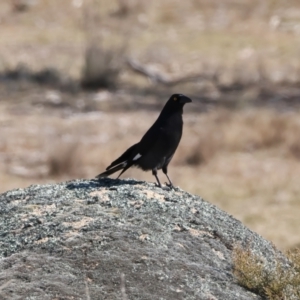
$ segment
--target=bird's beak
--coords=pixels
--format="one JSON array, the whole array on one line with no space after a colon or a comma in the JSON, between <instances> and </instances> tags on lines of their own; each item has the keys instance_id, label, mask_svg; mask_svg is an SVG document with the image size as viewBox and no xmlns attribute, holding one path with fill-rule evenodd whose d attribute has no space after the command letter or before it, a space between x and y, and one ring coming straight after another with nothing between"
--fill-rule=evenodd
<instances>
[{"instance_id":1,"label":"bird's beak","mask_svg":"<svg viewBox=\"0 0 300 300\"><path fill-rule=\"evenodd\" d=\"M181 96L179 102L180 103L182 103L183 104L192 102L193 101L189 98L185 96Z\"/></svg>"}]
</instances>

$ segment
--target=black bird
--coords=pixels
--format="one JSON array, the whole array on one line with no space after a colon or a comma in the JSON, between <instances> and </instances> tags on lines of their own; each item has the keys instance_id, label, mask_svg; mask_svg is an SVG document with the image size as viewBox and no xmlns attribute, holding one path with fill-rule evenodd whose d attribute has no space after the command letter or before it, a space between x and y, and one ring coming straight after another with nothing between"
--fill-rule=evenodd
<instances>
[{"instance_id":1,"label":"black bird","mask_svg":"<svg viewBox=\"0 0 300 300\"><path fill-rule=\"evenodd\" d=\"M109 165L106 169L106 171L96 176L97 178L106 177L120 170L122 170L118 177L119 178L126 170L132 166L138 167L145 171L151 170L157 181L159 187L162 187L157 174L157 170L162 169L163 173L168 177L169 184L165 183L171 188L175 188L174 187L167 173L167 168L174 154L181 139L183 124L182 116L183 110L183 106L187 103L192 102L191 99L181 94L173 94L165 105L156 121L139 142L135 144L128 149L118 158Z\"/></svg>"}]
</instances>

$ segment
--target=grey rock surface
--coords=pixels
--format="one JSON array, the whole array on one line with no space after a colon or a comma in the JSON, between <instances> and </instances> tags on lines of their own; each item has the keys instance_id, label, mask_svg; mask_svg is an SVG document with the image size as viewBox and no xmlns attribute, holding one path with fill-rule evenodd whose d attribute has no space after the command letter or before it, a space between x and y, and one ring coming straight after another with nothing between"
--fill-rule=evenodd
<instances>
[{"instance_id":1,"label":"grey rock surface","mask_svg":"<svg viewBox=\"0 0 300 300\"><path fill-rule=\"evenodd\" d=\"M238 285L232 274L232 249L235 244L249 245L253 251L264 256L274 257L274 250L271 244L260 236L246 228L243 224L211 204L198 197L181 190L162 190L153 184L131 180L115 180L106 178L100 181L90 180L78 180L54 185L32 186L25 189L12 190L0 195L0 299L159 299L202 299L207 300L222 299L229 300L233 299L248 300L261 298Z\"/></svg>"}]
</instances>

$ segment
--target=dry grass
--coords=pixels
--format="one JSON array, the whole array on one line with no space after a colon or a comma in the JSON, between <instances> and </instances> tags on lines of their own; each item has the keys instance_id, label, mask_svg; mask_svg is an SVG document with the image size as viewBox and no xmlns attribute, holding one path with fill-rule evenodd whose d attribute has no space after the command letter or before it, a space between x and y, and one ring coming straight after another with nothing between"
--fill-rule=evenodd
<instances>
[{"instance_id":1,"label":"dry grass","mask_svg":"<svg viewBox=\"0 0 300 300\"><path fill-rule=\"evenodd\" d=\"M74 141L70 143L62 140L63 141L55 141L54 145L49 145L50 150L46 159L45 163L47 170L47 176L59 178L60 176L77 177L81 177L85 176L82 158L83 160L84 153L81 153L79 143Z\"/></svg>"},{"instance_id":2,"label":"dry grass","mask_svg":"<svg viewBox=\"0 0 300 300\"><path fill-rule=\"evenodd\" d=\"M261 150L273 150L283 155L287 158L299 158L300 140L295 133L300 131L300 122L295 113L291 112L287 113L279 113L274 110L268 109L248 109L250 110L233 112L218 110L208 115L209 117L203 117L200 125L197 129L197 139L193 142L196 144L191 152L187 148L183 151L191 153L185 158L188 164L196 165L207 162L220 152L229 152L250 153Z\"/></svg>"},{"instance_id":3,"label":"dry grass","mask_svg":"<svg viewBox=\"0 0 300 300\"><path fill-rule=\"evenodd\" d=\"M233 257L233 262L234 274L240 285L241 285L265 298L270 300L299 299L300 295L300 266L299 262L300 258L300 254L299 249L295 250L292 254L289 255L291 262L290 266L285 265L279 257L276 257L273 268L270 261L265 257L260 257L251 252L250 248L243 249L240 245L234 248Z\"/></svg>"},{"instance_id":4,"label":"dry grass","mask_svg":"<svg viewBox=\"0 0 300 300\"><path fill-rule=\"evenodd\" d=\"M183 138L171 164L169 172L174 183L184 189L200 195L233 215L283 249L299 244L298 229L300 225L298 196L300 192L299 182L300 162L290 146L299 147L299 112L281 112L273 110L252 109L233 111L221 109L204 114L184 113L185 124ZM93 177L98 174L127 147L138 141L157 116L157 112L100 113L80 114L62 118L55 110L32 114L18 115L18 122L14 121L16 116L7 112L15 110L12 102L9 109L6 104L1 108L0 121L2 125L0 149L0 169L1 191L36 183L59 181L79 177ZM138 169L130 169L122 177L132 177L143 180L154 181L150 171L146 173ZM204 163L190 159L195 154L205 158ZM164 175L159 173L161 180L165 181Z\"/></svg>"},{"instance_id":5,"label":"dry grass","mask_svg":"<svg viewBox=\"0 0 300 300\"><path fill-rule=\"evenodd\" d=\"M268 81L277 83L281 82L298 83L300 76L300 62L298 53L299 43L298 35L300 19L299 15L300 5L298 1L246 1L240 3L230 0L220 2L203 0L184 2L177 0L166 0L158 2L130 0L124 1L91 0L87 1L53 1L40 1L21 12L15 10L13 4L3 1L0 5L0 16L2 24L0 31L1 39L0 56L2 67L13 68L22 63L35 70L51 67L79 79L85 63L85 51L91 32L96 32L101 39L101 48L111 50L111 45L122 44L126 40L129 54L144 62L152 64L168 74L178 76L185 74L216 72L221 83L225 85L235 83L252 84L263 84ZM131 72L124 72L122 80L136 82Z\"/></svg>"},{"instance_id":6,"label":"dry grass","mask_svg":"<svg viewBox=\"0 0 300 300\"><path fill-rule=\"evenodd\" d=\"M292 250L287 251L287 255L290 260L294 265L296 271L300 274L300 248L293 248L295 249L290 249Z\"/></svg>"},{"instance_id":7,"label":"dry grass","mask_svg":"<svg viewBox=\"0 0 300 300\"><path fill-rule=\"evenodd\" d=\"M92 42L87 48L85 54L85 62L81 80L81 84L84 88L88 89L95 90L102 88L113 88L117 86L122 64L123 56L123 49L104 49L100 46L96 45Z\"/></svg>"}]
</instances>

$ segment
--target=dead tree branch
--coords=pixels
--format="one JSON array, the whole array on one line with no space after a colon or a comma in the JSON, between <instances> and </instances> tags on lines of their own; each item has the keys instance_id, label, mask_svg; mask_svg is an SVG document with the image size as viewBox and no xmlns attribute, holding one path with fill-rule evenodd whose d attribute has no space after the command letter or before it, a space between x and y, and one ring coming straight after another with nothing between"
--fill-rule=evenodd
<instances>
[{"instance_id":1,"label":"dead tree branch","mask_svg":"<svg viewBox=\"0 0 300 300\"><path fill-rule=\"evenodd\" d=\"M151 83L156 84L160 84L168 86L174 86L178 84L196 81L207 81L214 82L217 87L218 83L218 77L216 73L209 75L204 74L200 74L186 75L179 78L177 78L173 79L166 75L161 73L157 70L152 70L151 67L147 66L148 65L143 65L136 60L131 58L130 58L128 59L127 60L127 64L130 68L130 69L139 74L148 78Z\"/></svg>"}]
</instances>

